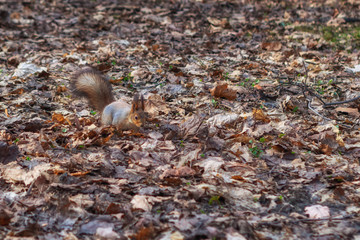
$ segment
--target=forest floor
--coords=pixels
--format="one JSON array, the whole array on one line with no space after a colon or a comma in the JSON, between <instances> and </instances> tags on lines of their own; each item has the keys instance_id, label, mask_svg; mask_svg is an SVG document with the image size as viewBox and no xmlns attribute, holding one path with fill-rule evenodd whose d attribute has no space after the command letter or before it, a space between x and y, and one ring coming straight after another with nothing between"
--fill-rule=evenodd
<instances>
[{"instance_id":1,"label":"forest floor","mask_svg":"<svg viewBox=\"0 0 360 240\"><path fill-rule=\"evenodd\" d=\"M0 9L0 239L225 239L229 240L256 239L360 239L360 122L359 104L356 99L360 92L360 1L271 1L199 0L53 1L1 1ZM104 73L111 81L116 98L130 102L135 91L144 94L146 100L147 124L138 132L122 131L100 124L100 115L83 100L72 97L70 85L73 74L85 65L90 65Z\"/></svg>"}]
</instances>

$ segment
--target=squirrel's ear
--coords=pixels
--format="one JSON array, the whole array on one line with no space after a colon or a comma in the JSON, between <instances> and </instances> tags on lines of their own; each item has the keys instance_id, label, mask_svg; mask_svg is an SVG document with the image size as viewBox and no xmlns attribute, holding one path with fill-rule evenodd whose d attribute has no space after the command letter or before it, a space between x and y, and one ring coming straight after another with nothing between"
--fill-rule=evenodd
<instances>
[{"instance_id":1,"label":"squirrel's ear","mask_svg":"<svg viewBox=\"0 0 360 240\"><path fill-rule=\"evenodd\" d=\"M144 97L141 93L141 107L143 111L145 110Z\"/></svg>"},{"instance_id":2,"label":"squirrel's ear","mask_svg":"<svg viewBox=\"0 0 360 240\"><path fill-rule=\"evenodd\" d=\"M131 112L135 112L139 107L139 95L136 93L133 98L132 106L131 108Z\"/></svg>"}]
</instances>

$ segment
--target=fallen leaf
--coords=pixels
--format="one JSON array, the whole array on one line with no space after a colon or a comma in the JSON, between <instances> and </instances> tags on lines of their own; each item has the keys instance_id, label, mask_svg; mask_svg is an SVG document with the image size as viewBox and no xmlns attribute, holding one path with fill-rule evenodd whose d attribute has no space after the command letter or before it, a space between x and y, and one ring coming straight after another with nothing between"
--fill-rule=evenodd
<instances>
[{"instance_id":1,"label":"fallen leaf","mask_svg":"<svg viewBox=\"0 0 360 240\"><path fill-rule=\"evenodd\" d=\"M134 209L140 209L144 211L151 211L152 208L155 203L158 203L167 200L171 199L171 197L155 197L149 196L135 195L131 201L132 207Z\"/></svg>"},{"instance_id":2,"label":"fallen leaf","mask_svg":"<svg viewBox=\"0 0 360 240\"><path fill-rule=\"evenodd\" d=\"M195 170L191 169L192 168L185 166L183 166L178 168L165 170L159 177L161 178L159 179L163 179L167 177L185 177L192 176L196 173Z\"/></svg>"},{"instance_id":3,"label":"fallen leaf","mask_svg":"<svg viewBox=\"0 0 360 240\"><path fill-rule=\"evenodd\" d=\"M100 227L96 229L96 236L101 238L104 239L108 239L110 240L115 239L119 239L120 237L118 233L117 233L113 230L113 226L109 226L111 227Z\"/></svg>"},{"instance_id":4,"label":"fallen leaf","mask_svg":"<svg viewBox=\"0 0 360 240\"><path fill-rule=\"evenodd\" d=\"M10 224L12 218L12 214L9 210L5 209L5 206L2 206L0 205L1 206L0 211L0 225L3 226L8 226L6 225Z\"/></svg>"},{"instance_id":5,"label":"fallen leaf","mask_svg":"<svg viewBox=\"0 0 360 240\"><path fill-rule=\"evenodd\" d=\"M47 70L48 69L44 67L40 67L30 62L23 62L19 64L13 75L13 76L21 78L24 78L31 74L40 73L44 71L46 72Z\"/></svg>"},{"instance_id":6,"label":"fallen leaf","mask_svg":"<svg viewBox=\"0 0 360 240\"><path fill-rule=\"evenodd\" d=\"M54 122L63 123L65 120L64 116L62 114L58 113L53 113L52 117L52 121Z\"/></svg>"},{"instance_id":7,"label":"fallen leaf","mask_svg":"<svg viewBox=\"0 0 360 240\"><path fill-rule=\"evenodd\" d=\"M239 120L240 116L238 114L234 113L229 113L227 114L219 114L212 117L207 120L207 124L210 126L219 127L219 128L223 127L228 126L235 123Z\"/></svg>"},{"instance_id":8,"label":"fallen leaf","mask_svg":"<svg viewBox=\"0 0 360 240\"><path fill-rule=\"evenodd\" d=\"M281 42L263 42L261 45L262 48L268 50L273 51L277 51L281 50L282 46Z\"/></svg>"},{"instance_id":9,"label":"fallen leaf","mask_svg":"<svg viewBox=\"0 0 360 240\"><path fill-rule=\"evenodd\" d=\"M311 219L319 219L326 218L330 217L330 211L328 207L327 206L317 205L313 205L311 206L305 207L305 212L309 217Z\"/></svg>"},{"instance_id":10,"label":"fallen leaf","mask_svg":"<svg viewBox=\"0 0 360 240\"><path fill-rule=\"evenodd\" d=\"M256 120L260 120L266 123L270 122L270 120L267 116L262 109L253 109L253 115Z\"/></svg>"},{"instance_id":11,"label":"fallen leaf","mask_svg":"<svg viewBox=\"0 0 360 240\"><path fill-rule=\"evenodd\" d=\"M214 172L218 172L223 165L224 164L224 160L220 157L210 157L196 164L197 165L203 168L204 168L204 173Z\"/></svg>"},{"instance_id":12,"label":"fallen leaf","mask_svg":"<svg viewBox=\"0 0 360 240\"><path fill-rule=\"evenodd\" d=\"M220 27L223 28L227 27L229 24L228 20L225 18L220 19L208 17L207 19L211 25L212 24L214 26Z\"/></svg>"},{"instance_id":13,"label":"fallen leaf","mask_svg":"<svg viewBox=\"0 0 360 240\"><path fill-rule=\"evenodd\" d=\"M9 163L16 160L19 154L19 150L17 146L16 145L12 145L8 146L7 143L0 141L0 153L1 151L0 158L0 163L5 164Z\"/></svg>"},{"instance_id":14,"label":"fallen leaf","mask_svg":"<svg viewBox=\"0 0 360 240\"><path fill-rule=\"evenodd\" d=\"M114 224L109 222L95 219L87 223L82 225L79 231L80 234L94 234L96 233L98 228L109 228L113 229L114 225Z\"/></svg>"},{"instance_id":15,"label":"fallen leaf","mask_svg":"<svg viewBox=\"0 0 360 240\"><path fill-rule=\"evenodd\" d=\"M350 108L342 107L338 107L335 109L337 112L341 112L346 113L353 116L358 117L360 115L358 109L356 108Z\"/></svg>"},{"instance_id":16,"label":"fallen leaf","mask_svg":"<svg viewBox=\"0 0 360 240\"><path fill-rule=\"evenodd\" d=\"M157 116L161 114L167 114L171 111L170 110L165 102L160 95L156 94L152 94L154 95L150 95L145 102L145 112L149 114L151 116Z\"/></svg>"},{"instance_id":17,"label":"fallen leaf","mask_svg":"<svg viewBox=\"0 0 360 240\"><path fill-rule=\"evenodd\" d=\"M188 137L196 135L199 130L201 125L202 125L204 118L199 116L200 115L192 115L192 116L188 118L183 122L180 124L179 129L179 135L184 139L186 139Z\"/></svg>"},{"instance_id":18,"label":"fallen leaf","mask_svg":"<svg viewBox=\"0 0 360 240\"><path fill-rule=\"evenodd\" d=\"M224 83L226 84L221 84L216 86L210 90L211 95L215 97L221 97L225 98L229 100L233 100L236 99L237 95L237 92L234 90L228 88L228 84Z\"/></svg>"},{"instance_id":19,"label":"fallen leaf","mask_svg":"<svg viewBox=\"0 0 360 240\"><path fill-rule=\"evenodd\" d=\"M154 239L155 234L155 230L153 226L148 226L150 227L143 227L135 234L131 237L131 239L142 240L150 239Z\"/></svg>"}]
</instances>

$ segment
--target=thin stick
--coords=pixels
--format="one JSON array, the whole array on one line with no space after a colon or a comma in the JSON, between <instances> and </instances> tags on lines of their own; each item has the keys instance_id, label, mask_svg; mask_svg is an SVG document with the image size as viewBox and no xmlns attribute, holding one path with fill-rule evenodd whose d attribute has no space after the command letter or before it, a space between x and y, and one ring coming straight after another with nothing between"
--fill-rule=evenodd
<instances>
[{"instance_id":1,"label":"thin stick","mask_svg":"<svg viewBox=\"0 0 360 240\"><path fill-rule=\"evenodd\" d=\"M359 98L360 100L360 95L356 97L351 99L337 102L327 103L324 104L325 108L327 106L333 105L337 105L347 103L358 100Z\"/></svg>"},{"instance_id":2,"label":"thin stick","mask_svg":"<svg viewBox=\"0 0 360 240\"><path fill-rule=\"evenodd\" d=\"M309 109L315 113L317 115L328 121L332 121L332 119L330 119L322 115L314 109L311 107L311 104L309 99L306 99L308 103L308 109Z\"/></svg>"}]
</instances>

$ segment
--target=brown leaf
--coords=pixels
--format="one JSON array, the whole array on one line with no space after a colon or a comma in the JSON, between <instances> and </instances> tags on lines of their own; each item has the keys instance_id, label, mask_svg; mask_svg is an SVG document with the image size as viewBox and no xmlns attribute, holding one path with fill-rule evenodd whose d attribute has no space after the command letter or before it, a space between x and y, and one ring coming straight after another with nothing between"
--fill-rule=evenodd
<instances>
[{"instance_id":1,"label":"brown leaf","mask_svg":"<svg viewBox=\"0 0 360 240\"><path fill-rule=\"evenodd\" d=\"M224 164L225 163L223 159L224 158L218 157L210 157L196 164L197 165L203 168L204 168L204 173L219 172L219 171Z\"/></svg>"},{"instance_id":2,"label":"brown leaf","mask_svg":"<svg viewBox=\"0 0 360 240\"><path fill-rule=\"evenodd\" d=\"M133 209L137 209L145 211L151 211L152 207L157 203L171 199L169 198L171 197L157 197L140 195L136 195L132 198L131 202L132 206Z\"/></svg>"},{"instance_id":3,"label":"brown leaf","mask_svg":"<svg viewBox=\"0 0 360 240\"><path fill-rule=\"evenodd\" d=\"M132 236L132 239L141 240L153 239L155 236L155 231L154 227L150 226L151 227L144 227L140 229L137 233Z\"/></svg>"},{"instance_id":4,"label":"brown leaf","mask_svg":"<svg viewBox=\"0 0 360 240\"><path fill-rule=\"evenodd\" d=\"M57 93L66 92L67 90L68 89L64 86L58 86L56 91Z\"/></svg>"},{"instance_id":5,"label":"brown leaf","mask_svg":"<svg viewBox=\"0 0 360 240\"><path fill-rule=\"evenodd\" d=\"M16 67L18 66L21 60L21 59L20 55L15 55L8 58L8 64L13 66Z\"/></svg>"},{"instance_id":6,"label":"brown leaf","mask_svg":"<svg viewBox=\"0 0 360 240\"><path fill-rule=\"evenodd\" d=\"M236 134L235 134L229 137L230 140L231 138L233 142L247 143L251 140L253 139L246 134L238 133Z\"/></svg>"},{"instance_id":7,"label":"brown leaf","mask_svg":"<svg viewBox=\"0 0 360 240\"><path fill-rule=\"evenodd\" d=\"M157 51L159 48L159 44L156 44L152 45L152 51Z\"/></svg>"},{"instance_id":8,"label":"brown leaf","mask_svg":"<svg viewBox=\"0 0 360 240\"><path fill-rule=\"evenodd\" d=\"M62 114L58 113L53 113L52 117L52 121L55 122L63 123L65 120L64 116Z\"/></svg>"},{"instance_id":9,"label":"brown leaf","mask_svg":"<svg viewBox=\"0 0 360 240\"><path fill-rule=\"evenodd\" d=\"M187 137L196 135L199 130L201 125L202 125L204 118L197 115L193 115L180 124L179 129L179 135L184 139L188 138Z\"/></svg>"},{"instance_id":10,"label":"brown leaf","mask_svg":"<svg viewBox=\"0 0 360 240\"><path fill-rule=\"evenodd\" d=\"M230 153L235 155L236 157L244 159L247 162L251 162L253 161L252 156L249 151L247 146L242 146L242 144L237 142L238 143L233 144L229 151Z\"/></svg>"},{"instance_id":11,"label":"brown leaf","mask_svg":"<svg viewBox=\"0 0 360 240\"><path fill-rule=\"evenodd\" d=\"M337 112L341 112L346 113L353 116L358 117L360 115L358 109L356 108L350 108L342 107L338 107L335 109Z\"/></svg>"},{"instance_id":12,"label":"brown leaf","mask_svg":"<svg viewBox=\"0 0 360 240\"><path fill-rule=\"evenodd\" d=\"M24 89L23 88L19 88L13 91L11 91L11 94L16 94L20 95L24 93Z\"/></svg>"},{"instance_id":13,"label":"brown leaf","mask_svg":"<svg viewBox=\"0 0 360 240\"><path fill-rule=\"evenodd\" d=\"M152 96L151 94L145 102L145 112L149 114L149 115L153 117L163 114L167 114L171 111L170 110L167 106L167 105L160 95L157 94L153 94Z\"/></svg>"},{"instance_id":14,"label":"brown leaf","mask_svg":"<svg viewBox=\"0 0 360 240\"><path fill-rule=\"evenodd\" d=\"M226 113L224 114L218 114L212 117L207 120L207 124L211 127L216 127L221 128L225 126L230 126L234 125L239 121L240 117L238 114L234 113Z\"/></svg>"},{"instance_id":15,"label":"brown leaf","mask_svg":"<svg viewBox=\"0 0 360 240\"><path fill-rule=\"evenodd\" d=\"M253 115L256 120L258 120L262 121L266 123L270 122L270 120L263 111L262 109L253 109Z\"/></svg>"},{"instance_id":16,"label":"brown leaf","mask_svg":"<svg viewBox=\"0 0 360 240\"><path fill-rule=\"evenodd\" d=\"M282 46L281 42L263 42L261 45L262 49L264 49L272 51L277 51L281 50Z\"/></svg>"},{"instance_id":17,"label":"brown leaf","mask_svg":"<svg viewBox=\"0 0 360 240\"><path fill-rule=\"evenodd\" d=\"M164 171L164 173L160 175L160 179L163 179L167 177L184 177L191 176L195 175L196 172L192 169L190 167L184 166L176 169L169 169Z\"/></svg>"},{"instance_id":18,"label":"brown leaf","mask_svg":"<svg viewBox=\"0 0 360 240\"><path fill-rule=\"evenodd\" d=\"M231 178L238 181L242 181L246 182L246 181L242 176L234 175L236 176L232 176Z\"/></svg>"},{"instance_id":19,"label":"brown leaf","mask_svg":"<svg viewBox=\"0 0 360 240\"><path fill-rule=\"evenodd\" d=\"M6 226L10 223L12 216L11 212L6 209L3 208L6 206L1 206L0 209L0 225L2 226Z\"/></svg>"},{"instance_id":20,"label":"brown leaf","mask_svg":"<svg viewBox=\"0 0 360 240\"><path fill-rule=\"evenodd\" d=\"M320 148L323 153L327 155L331 155L332 151L332 149L329 145L325 144L321 144Z\"/></svg>"},{"instance_id":21,"label":"brown leaf","mask_svg":"<svg viewBox=\"0 0 360 240\"><path fill-rule=\"evenodd\" d=\"M7 143L0 141L0 153L1 151L0 158L0 163L5 164L16 160L18 156L19 152L19 150L17 146L16 145L8 146Z\"/></svg>"},{"instance_id":22,"label":"brown leaf","mask_svg":"<svg viewBox=\"0 0 360 240\"><path fill-rule=\"evenodd\" d=\"M227 28L229 25L229 23L227 19L225 18L220 19L208 17L207 19L208 21L211 25L223 28Z\"/></svg>"},{"instance_id":23,"label":"brown leaf","mask_svg":"<svg viewBox=\"0 0 360 240\"><path fill-rule=\"evenodd\" d=\"M107 214L114 214L121 213L123 208L121 204L113 202L111 202L107 208L105 212Z\"/></svg>"},{"instance_id":24,"label":"brown leaf","mask_svg":"<svg viewBox=\"0 0 360 240\"><path fill-rule=\"evenodd\" d=\"M228 88L228 84L225 83L225 84L218 85L214 87L214 88L210 90L211 95L215 97L221 97L225 98L229 100L233 100L236 99L237 95L237 92L235 90L229 89Z\"/></svg>"},{"instance_id":25,"label":"brown leaf","mask_svg":"<svg viewBox=\"0 0 360 240\"><path fill-rule=\"evenodd\" d=\"M259 84L255 84L257 85L254 85L254 89L255 88L259 90L263 89L262 88Z\"/></svg>"},{"instance_id":26,"label":"brown leaf","mask_svg":"<svg viewBox=\"0 0 360 240\"><path fill-rule=\"evenodd\" d=\"M221 77L223 74L223 70L215 70L211 72L210 75L213 79L214 78Z\"/></svg>"},{"instance_id":27,"label":"brown leaf","mask_svg":"<svg viewBox=\"0 0 360 240\"><path fill-rule=\"evenodd\" d=\"M83 172L78 172L72 173L69 175L74 176L84 176L90 173L90 171L87 171Z\"/></svg>"}]
</instances>

